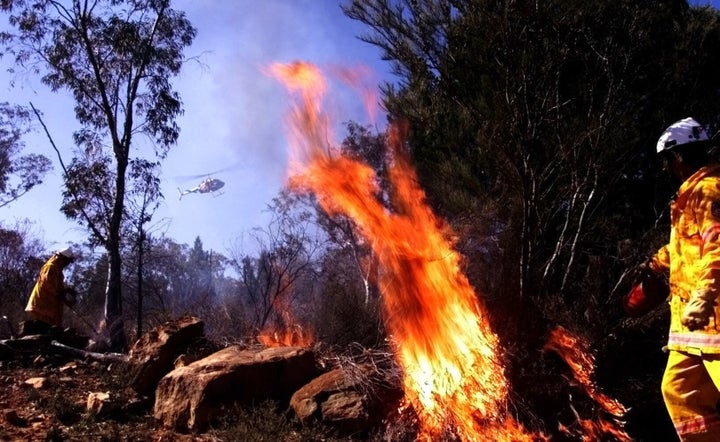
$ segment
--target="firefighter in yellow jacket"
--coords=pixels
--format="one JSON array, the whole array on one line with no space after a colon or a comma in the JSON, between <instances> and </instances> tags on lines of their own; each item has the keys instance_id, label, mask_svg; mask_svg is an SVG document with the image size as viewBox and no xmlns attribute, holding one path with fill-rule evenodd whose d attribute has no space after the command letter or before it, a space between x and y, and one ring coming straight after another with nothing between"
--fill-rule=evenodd
<instances>
[{"instance_id":1,"label":"firefighter in yellow jacket","mask_svg":"<svg viewBox=\"0 0 720 442\"><path fill-rule=\"evenodd\" d=\"M720 166L710 164L707 151L710 141L705 129L693 118L687 118L670 125L658 140L657 149L666 170L682 182L671 208L671 230L669 242L658 251L649 262L649 271L659 273L669 272L671 322L667 347L669 352L661 387L665 404L681 441L720 441L720 416L717 409L720 398L720 309L716 301L720 288Z\"/></svg>"},{"instance_id":2,"label":"firefighter in yellow jacket","mask_svg":"<svg viewBox=\"0 0 720 442\"><path fill-rule=\"evenodd\" d=\"M65 285L63 271L67 266L75 260L71 248L66 248L53 254L41 269L25 310L30 318L50 326L62 326L63 304L73 307L75 301L75 290Z\"/></svg>"}]
</instances>

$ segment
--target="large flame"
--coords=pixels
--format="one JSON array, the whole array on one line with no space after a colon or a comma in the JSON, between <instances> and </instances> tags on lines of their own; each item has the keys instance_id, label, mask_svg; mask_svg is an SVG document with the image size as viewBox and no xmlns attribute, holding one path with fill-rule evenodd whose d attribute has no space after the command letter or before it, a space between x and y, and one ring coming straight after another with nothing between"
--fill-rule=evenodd
<instances>
[{"instance_id":1,"label":"large flame","mask_svg":"<svg viewBox=\"0 0 720 442\"><path fill-rule=\"evenodd\" d=\"M380 263L379 282L384 305L387 329L396 347L398 361L403 370L406 399L415 409L421 422L420 438L431 440L451 428L461 439L474 441L527 440L533 439L506 411L507 382L499 353L497 336L491 331L485 310L460 268L460 258L449 239L451 231L424 203L425 195L418 185L416 175L404 153L404 128L396 125L389 130L389 176L393 187L391 208L383 206L375 196L380 192L372 168L333 152L329 131L329 118L322 112L320 104L326 88L324 77L315 65L298 62L291 64L274 64L269 69L298 99L289 117L292 181L294 185L313 192L324 210L331 214L343 214L353 219L365 237L373 239L371 243Z\"/></svg>"}]
</instances>

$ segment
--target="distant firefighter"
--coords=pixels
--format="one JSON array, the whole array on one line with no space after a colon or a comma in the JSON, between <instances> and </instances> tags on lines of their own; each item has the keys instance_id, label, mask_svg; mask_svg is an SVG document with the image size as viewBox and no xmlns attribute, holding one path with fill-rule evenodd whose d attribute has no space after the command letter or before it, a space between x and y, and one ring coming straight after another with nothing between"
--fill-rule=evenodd
<instances>
[{"instance_id":1,"label":"distant firefighter","mask_svg":"<svg viewBox=\"0 0 720 442\"><path fill-rule=\"evenodd\" d=\"M54 253L41 269L25 310L30 318L40 323L40 327L48 329L52 326L61 326L63 318L63 304L72 307L76 301L76 291L72 288L65 285L63 270L74 261L75 256L70 248L65 248Z\"/></svg>"}]
</instances>

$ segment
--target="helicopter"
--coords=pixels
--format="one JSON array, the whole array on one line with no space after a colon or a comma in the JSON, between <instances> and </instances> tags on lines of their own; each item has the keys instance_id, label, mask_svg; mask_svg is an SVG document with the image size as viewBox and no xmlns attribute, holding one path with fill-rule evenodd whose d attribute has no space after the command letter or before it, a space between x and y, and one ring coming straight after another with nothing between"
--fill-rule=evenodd
<instances>
[{"instance_id":1,"label":"helicopter","mask_svg":"<svg viewBox=\"0 0 720 442\"><path fill-rule=\"evenodd\" d=\"M213 194L222 188L225 184L224 182L216 178L209 177L204 180L198 184L198 186L188 189L184 191L178 188L179 196L179 200L181 200L183 196L192 193L213 193Z\"/></svg>"}]
</instances>

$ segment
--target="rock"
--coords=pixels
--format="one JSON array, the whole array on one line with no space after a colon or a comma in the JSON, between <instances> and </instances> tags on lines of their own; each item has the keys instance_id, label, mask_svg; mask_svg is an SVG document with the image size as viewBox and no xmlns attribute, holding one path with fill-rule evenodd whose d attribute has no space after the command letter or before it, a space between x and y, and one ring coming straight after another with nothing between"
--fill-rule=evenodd
<instances>
[{"instance_id":1,"label":"rock","mask_svg":"<svg viewBox=\"0 0 720 442\"><path fill-rule=\"evenodd\" d=\"M400 385L393 386L386 380L382 379L372 366L355 366L350 369L339 368L321 375L313 380L293 394L290 404L301 422L319 421L345 434L352 434L366 431L379 424L391 409L397 406L403 394Z\"/></svg>"},{"instance_id":2,"label":"rock","mask_svg":"<svg viewBox=\"0 0 720 442\"><path fill-rule=\"evenodd\" d=\"M174 321L165 323L146 333L134 344L129 353L130 360L133 365L134 374L132 384L133 389L138 393L144 395L151 395L160 379L172 370L175 358L181 354L185 353L188 347L196 340L203 337L204 323L197 318L187 316Z\"/></svg>"},{"instance_id":3,"label":"rock","mask_svg":"<svg viewBox=\"0 0 720 442\"><path fill-rule=\"evenodd\" d=\"M159 382L155 395L154 415L165 427L181 430L203 431L218 415L223 406L233 403L249 405L269 400L288 401L293 392L319 374L314 353L307 349L296 347L278 347L259 350L243 350L237 347L229 347L207 357L176 369L169 373Z\"/></svg>"},{"instance_id":4,"label":"rock","mask_svg":"<svg viewBox=\"0 0 720 442\"><path fill-rule=\"evenodd\" d=\"M42 389L48 386L48 379L44 377L34 377L26 380L25 380L24 384L29 385L36 389Z\"/></svg>"},{"instance_id":5,"label":"rock","mask_svg":"<svg viewBox=\"0 0 720 442\"><path fill-rule=\"evenodd\" d=\"M78 367L77 362L73 361L72 362L68 362L68 363L59 368L60 373L69 372L75 371Z\"/></svg>"},{"instance_id":6,"label":"rock","mask_svg":"<svg viewBox=\"0 0 720 442\"><path fill-rule=\"evenodd\" d=\"M107 392L91 392L88 396L86 403L86 411L89 415L94 416L98 416L103 414L107 414L110 402L110 394Z\"/></svg>"}]
</instances>

